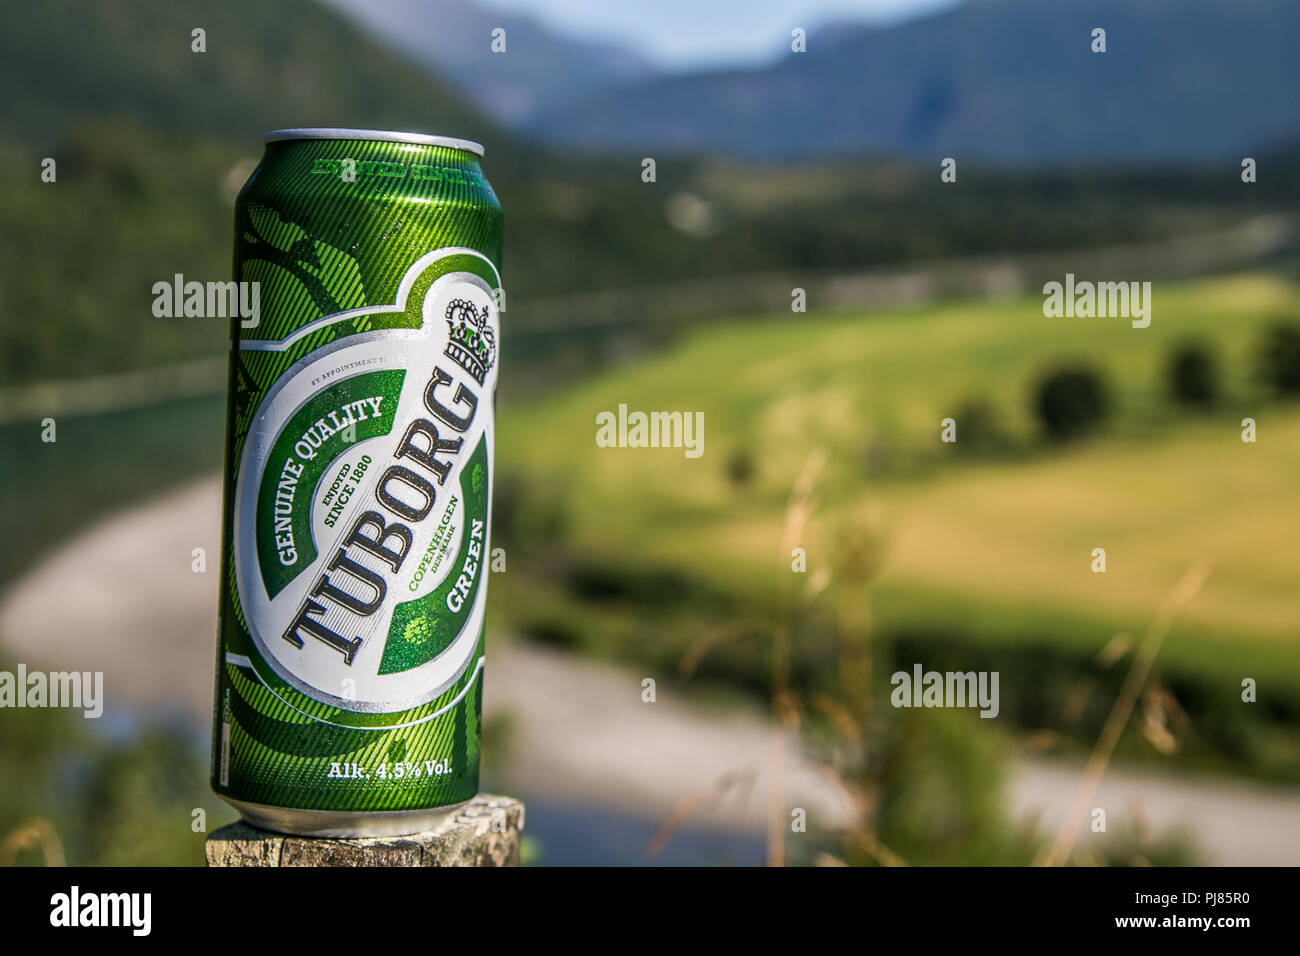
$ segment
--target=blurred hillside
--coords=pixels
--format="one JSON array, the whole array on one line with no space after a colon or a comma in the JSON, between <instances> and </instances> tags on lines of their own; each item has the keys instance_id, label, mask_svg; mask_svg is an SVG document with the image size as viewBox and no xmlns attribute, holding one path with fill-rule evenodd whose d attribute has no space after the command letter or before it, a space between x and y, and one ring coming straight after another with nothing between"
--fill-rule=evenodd
<instances>
[{"instance_id":1,"label":"blurred hillside","mask_svg":"<svg viewBox=\"0 0 1300 956\"><path fill-rule=\"evenodd\" d=\"M456 86L462 93L490 115L504 123L520 123L542 111L599 90L607 90L650 79L656 70L635 52L616 43L597 43L558 35L532 17L484 7L473 0L323 0L387 43ZM504 30L505 54L495 52L488 46L494 30Z\"/></svg>"},{"instance_id":2,"label":"blurred hillside","mask_svg":"<svg viewBox=\"0 0 1300 956\"><path fill-rule=\"evenodd\" d=\"M952 9L883 29L842 24L809 37L806 53L791 53L770 68L657 78L627 89L603 91L539 114L530 127L538 136L600 148L625 147L701 151L767 159L871 153L934 162L944 156L1025 164L1231 159L1259 152L1300 127L1294 95L1300 73L1291 38L1300 33L1300 9L1290 0L970 0ZM1092 30L1106 30L1106 53L1092 53Z\"/></svg>"},{"instance_id":3,"label":"blurred hillside","mask_svg":"<svg viewBox=\"0 0 1300 956\"><path fill-rule=\"evenodd\" d=\"M183 137L200 136L238 143L259 144L262 132L287 125L357 125L402 128L420 123L441 123L465 138L492 139L495 130L457 96L379 46L360 37L344 22L306 0L267 4L241 0L219 4L157 0L82 3L75 0L56 0L33 7L28 16L11 18L4 32L3 78L7 89L28 91L26 96L12 97L0 119L0 131L26 144L45 144L70 135L89 120L105 123L131 121ZM191 30L206 30L206 53L191 52Z\"/></svg>"},{"instance_id":4,"label":"blurred hillside","mask_svg":"<svg viewBox=\"0 0 1300 956\"><path fill-rule=\"evenodd\" d=\"M1300 191L1295 174L1270 167L1245 191L1232 169L1061 171L1032 175L962 166L958 185L940 183L936 170L848 160L773 167L660 155L655 183L642 182L639 154L604 157L536 149L479 116L448 84L359 34L333 10L304 0L265 4L236 0L219 5L145 0L134 3L49 3L34 7L0 34L0 72L8 89L19 91L0 116L0 160L23 174L0 194L0 252L7 264L0 305L14 317L0 332L0 385L146 368L224 351L224 322L153 318L151 286L178 273L205 280L228 277L232 197L260 154L262 132L282 126L343 125L430 130L478 139L488 146L485 166L507 214L508 338L524 332L544 313L546 327L582 328L590 305L570 293L627 288L615 311L643 321L688 317L654 305L636 290L661 283L713 277L777 276L784 300L796 277L955 256L1078 248L1165 238L1219 228L1256 213L1295 207ZM553 378L542 358L558 349L599 358L603 345L534 335L512 342L536 382ZM745 282L729 279L707 294L710 310ZM191 29L206 29L206 53L191 53ZM57 160L57 183L40 181L41 161Z\"/></svg>"}]
</instances>

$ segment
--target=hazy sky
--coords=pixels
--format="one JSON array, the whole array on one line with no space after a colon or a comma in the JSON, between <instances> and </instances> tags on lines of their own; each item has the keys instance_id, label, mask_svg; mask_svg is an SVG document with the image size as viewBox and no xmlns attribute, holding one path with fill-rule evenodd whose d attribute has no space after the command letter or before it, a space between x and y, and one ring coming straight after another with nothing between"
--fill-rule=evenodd
<instances>
[{"instance_id":1,"label":"hazy sky","mask_svg":"<svg viewBox=\"0 0 1300 956\"><path fill-rule=\"evenodd\" d=\"M767 61L788 49L791 28L798 27L811 31L828 21L847 19L889 22L957 4L961 0L479 0L484 7L528 14L559 32L588 39L614 39L634 49L660 67L673 70L706 68L717 65L744 65Z\"/></svg>"}]
</instances>

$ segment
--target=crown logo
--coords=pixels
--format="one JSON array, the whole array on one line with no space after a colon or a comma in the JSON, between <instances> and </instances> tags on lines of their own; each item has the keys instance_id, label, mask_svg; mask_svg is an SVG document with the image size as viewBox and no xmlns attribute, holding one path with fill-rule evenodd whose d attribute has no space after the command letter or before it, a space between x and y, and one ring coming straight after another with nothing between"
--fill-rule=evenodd
<instances>
[{"instance_id":1,"label":"crown logo","mask_svg":"<svg viewBox=\"0 0 1300 956\"><path fill-rule=\"evenodd\" d=\"M454 299L447 306L445 317L449 326L450 340L443 353L470 373L480 385L484 384L486 375L494 363L496 350L495 336L488 324L489 307L485 306L481 312L470 300Z\"/></svg>"}]
</instances>

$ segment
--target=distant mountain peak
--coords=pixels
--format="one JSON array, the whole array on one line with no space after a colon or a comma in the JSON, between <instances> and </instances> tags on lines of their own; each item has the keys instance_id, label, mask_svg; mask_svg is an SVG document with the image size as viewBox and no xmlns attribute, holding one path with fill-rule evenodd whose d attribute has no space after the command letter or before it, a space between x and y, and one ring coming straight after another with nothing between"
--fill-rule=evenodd
<instances>
[{"instance_id":1,"label":"distant mountain peak","mask_svg":"<svg viewBox=\"0 0 1300 956\"><path fill-rule=\"evenodd\" d=\"M521 125L545 110L556 109L577 97L649 80L658 75L647 61L627 47L614 43L599 43L560 36L531 16L490 10L471 0L320 0L344 14L380 40L398 50L457 88L493 117L505 123ZM504 53L492 51L493 30L503 30Z\"/></svg>"},{"instance_id":2,"label":"distant mountain peak","mask_svg":"<svg viewBox=\"0 0 1300 956\"><path fill-rule=\"evenodd\" d=\"M869 154L928 160L950 155L983 162L1058 163L1205 160L1232 156L1256 143L1274 141L1300 125L1294 98L1300 83L1300 60L1292 48L1300 30L1300 4L1289 0L973 0L888 27L841 21L815 31L805 53L790 53L769 67L654 78L612 90L602 90L542 111L529 124L534 135L598 150L651 149L721 153L764 161ZM1092 52L1092 29L1107 30L1107 52Z\"/></svg>"}]
</instances>

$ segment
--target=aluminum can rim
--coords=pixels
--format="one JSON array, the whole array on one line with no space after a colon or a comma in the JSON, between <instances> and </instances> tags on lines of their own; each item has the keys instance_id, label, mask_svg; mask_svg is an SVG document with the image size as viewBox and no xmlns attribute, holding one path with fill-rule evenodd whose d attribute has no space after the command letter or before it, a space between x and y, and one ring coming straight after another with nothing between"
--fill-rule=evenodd
<instances>
[{"instance_id":1,"label":"aluminum can rim","mask_svg":"<svg viewBox=\"0 0 1300 956\"><path fill-rule=\"evenodd\" d=\"M353 140L401 143L415 145L439 146L472 152L481 157L485 155L484 147L479 143L463 139L423 133L349 128L314 127L310 128L289 128L270 131L264 135L264 143L294 140Z\"/></svg>"}]
</instances>

